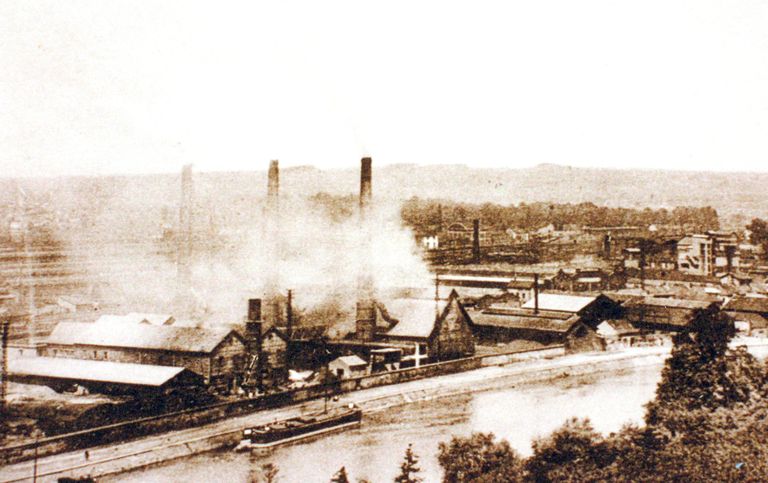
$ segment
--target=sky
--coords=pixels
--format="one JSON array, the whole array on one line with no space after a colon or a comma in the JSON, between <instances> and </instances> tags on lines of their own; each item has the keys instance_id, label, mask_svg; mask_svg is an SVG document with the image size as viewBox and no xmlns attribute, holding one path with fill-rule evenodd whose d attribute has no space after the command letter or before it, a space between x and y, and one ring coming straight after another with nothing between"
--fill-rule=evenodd
<instances>
[{"instance_id":1,"label":"sky","mask_svg":"<svg viewBox=\"0 0 768 483\"><path fill-rule=\"evenodd\" d=\"M375 163L466 164L471 166L520 168L547 162L573 166L768 172L768 1L662 0L629 1L559 0L476 2L426 1L325 1L235 2L72 0L0 2L0 177L162 172L178 171L183 164L192 163L196 170L265 170L270 159L279 159L282 166L313 164L324 169L356 167L362 155L372 155Z\"/></svg>"}]
</instances>

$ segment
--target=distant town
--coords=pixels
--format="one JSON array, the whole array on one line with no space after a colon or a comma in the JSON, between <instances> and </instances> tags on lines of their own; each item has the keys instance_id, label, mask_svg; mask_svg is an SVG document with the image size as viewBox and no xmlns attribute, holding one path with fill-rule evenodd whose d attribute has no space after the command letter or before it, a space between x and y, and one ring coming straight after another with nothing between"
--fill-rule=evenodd
<instances>
[{"instance_id":1,"label":"distant town","mask_svg":"<svg viewBox=\"0 0 768 483\"><path fill-rule=\"evenodd\" d=\"M46 190L43 184L4 180L12 188L0 208L0 313L2 321L2 461L11 464L184 428L197 427L248 414L372 388L533 359L552 360L572 354L624 353L633 348L671 347L675 336L690 332L698 316L728 314L741 341L760 341L768 336L768 223L758 217L730 217L727 224L720 220L716 206L619 207L583 202L482 203L410 196L398 201L376 189L377 171L370 157L360 161L358 194L292 192L281 179L280 163L272 161L263 184L228 192L224 184L215 196L188 165L175 180L174 194L142 191L143 184L127 177L101 181L72 179L64 195Z\"/></svg>"}]
</instances>

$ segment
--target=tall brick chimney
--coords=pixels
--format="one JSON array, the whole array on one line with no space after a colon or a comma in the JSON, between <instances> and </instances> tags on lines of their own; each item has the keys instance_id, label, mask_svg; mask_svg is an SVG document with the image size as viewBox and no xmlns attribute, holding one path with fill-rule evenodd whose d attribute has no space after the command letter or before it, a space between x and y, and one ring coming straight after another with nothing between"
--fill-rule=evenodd
<instances>
[{"instance_id":1,"label":"tall brick chimney","mask_svg":"<svg viewBox=\"0 0 768 483\"><path fill-rule=\"evenodd\" d=\"M185 299L189 291L191 283L192 232L193 189L192 174L192 164L183 166L181 176L181 198L179 208L179 228L177 236L177 275L180 292Z\"/></svg>"},{"instance_id":2,"label":"tall brick chimney","mask_svg":"<svg viewBox=\"0 0 768 483\"><path fill-rule=\"evenodd\" d=\"M262 379L263 371L262 342L262 299L249 299L245 333L246 337L246 346L249 357L248 369L254 372L248 375L254 377L257 387L262 387L263 383ZM250 361L255 359L255 368Z\"/></svg>"},{"instance_id":3,"label":"tall brick chimney","mask_svg":"<svg viewBox=\"0 0 768 483\"><path fill-rule=\"evenodd\" d=\"M280 251L281 243L279 189L279 165L278 160L272 160L269 167L267 196L265 214L265 240L266 254L268 262L265 277L263 316L263 320L270 325L277 325L279 321L281 312L279 299L280 287Z\"/></svg>"},{"instance_id":4,"label":"tall brick chimney","mask_svg":"<svg viewBox=\"0 0 768 483\"><path fill-rule=\"evenodd\" d=\"M372 194L372 161L370 157L363 157L361 163L360 196L359 203L360 227L362 235L361 240L361 253L358 277L358 298L356 306L356 335L359 340L372 341L375 335L376 320L372 270L370 262L371 255L371 238L370 217Z\"/></svg>"},{"instance_id":5,"label":"tall brick chimney","mask_svg":"<svg viewBox=\"0 0 768 483\"><path fill-rule=\"evenodd\" d=\"M480 263L481 259L480 240L480 219L473 219L473 234L472 255L473 263Z\"/></svg>"}]
</instances>

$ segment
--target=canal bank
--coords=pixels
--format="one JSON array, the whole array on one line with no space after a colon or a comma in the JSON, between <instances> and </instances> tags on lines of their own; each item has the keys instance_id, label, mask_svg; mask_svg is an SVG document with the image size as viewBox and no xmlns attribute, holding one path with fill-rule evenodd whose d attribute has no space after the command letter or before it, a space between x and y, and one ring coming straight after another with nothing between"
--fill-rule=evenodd
<instances>
[{"instance_id":1,"label":"canal bank","mask_svg":"<svg viewBox=\"0 0 768 483\"><path fill-rule=\"evenodd\" d=\"M483 392L494 392L502 388L507 399L528 394L532 389L554 387L574 381L589 388L592 383L647 369L657 377L669 351L668 347L633 348L619 353L581 354L546 360L532 360L414 381L397 385L383 386L343 395L339 403L355 402L366 410L366 418L361 431L367 431L367 422L383 416L409 418L416 407L434 404L441 407L452 404L453 399L481 397ZM189 457L204 459L208 456L193 456L236 444L243 427L295 416L304 412L321 410L322 402L314 401L297 406L261 412L208 425L125 443L91 449L87 462L82 452L72 452L41 459L38 466L38 473L43 479L54 480L59 476L110 475L150 466L161 468L177 465L185 466ZM0 470L0 481L22 481L31 477L33 471L31 461L10 466ZM654 394L656 384L655 380L644 386L648 390L647 399L637 404L638 408ZM749 346L752 352L765 352L768 346L756 344ZM345 437L346 433L310 444L317 444ZM409 403L408 410L386 410ZM527 414L532 419L551 420L547 417L536 418L535 412ZM460 412L439 423L462 417ZM589 408L600 408L600 404L590 403ZM180 463L167 463L181 457ZM571 402L563 402L567 406L573 406Z\"/></svg>"}]
</instances>

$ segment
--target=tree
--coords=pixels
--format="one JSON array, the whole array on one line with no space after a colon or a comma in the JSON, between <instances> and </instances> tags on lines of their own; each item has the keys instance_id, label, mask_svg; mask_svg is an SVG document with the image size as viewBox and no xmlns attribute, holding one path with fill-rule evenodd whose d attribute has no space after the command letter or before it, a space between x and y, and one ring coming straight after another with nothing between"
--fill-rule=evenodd
<instances>
[{"instance_id":1,"label":"tree","mask_svg":"<svg viewBox=\"0 0 768 483\"><path fill-rule=\"evenodd\" d=\"M409 444L406 450L405 456L400 468L401 468L401 473L394 479L395 483L417 483L423 480L419 477L415 475L420 472L420 468L418 466L418 456L413 452L411 443Z\"/></svg>"},{"instance_id":2,"label":"tree","mask_svg":"<svg viewBox=\"0 0 768 483\"><path fill-rule=\"evenodd\" d=\"M332 479L331 478L331 483L349 483L349 479L346 470L344 466L342 466L334 475Z\"/></svg>"},{"instance_id":3,"label":"tree","mask_svg":"<svg viewBox=\"0 0 768 483\"><path fill-rule=\"evenodd\" d=\"M453 436L449 443L441 442L439 446L438 460L444 472L443 483L489 482L493 481L502 483L522 481L522 466L521 459L505 440L495 442L495 436L491 433L474 433L468 437Z\"/></svg>"},{"instance_id":4,"label":"tree","mask_svg":"<svg viewBox=\"0 0 768 483\"><path fill-rule=\"evenodd\" d=\"M525 466L531 479L537 482L564 481L581 481L584 473L588 472L605 465L604 460L602 437L593 429L589 420L580 420L572 417L562 427L547 437L534 440L532 445L534 454L526 461Z\"/></svg>"},{"instance_id":5,"label":"tree","mask_svg":"<svg viewBox=\"0 0 768 483\"><path fill-rule=\"evenodd\" d=\"M277 466L271 463L268 463L261 466L261 471L262 477L265 483L274 483L277 479L277 475L279 470Z\"/></svg>"},{"instance_id":6,"label":"tree","mask_svg":"<svg viewBox=\"0 0 768 483\"><path fill-rule=\"evenodd\" d=\"M746 227L750 232L750 243L761 246L763 250L763 256L768 258L768 222L759 218L755 218Z\"/></svg>"}]
</instances>

